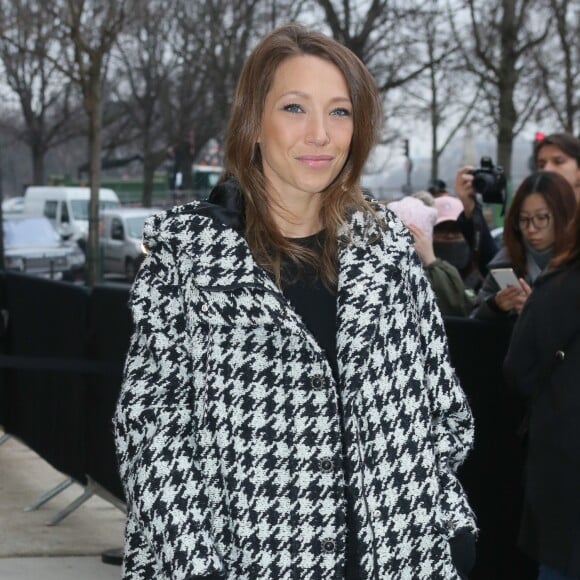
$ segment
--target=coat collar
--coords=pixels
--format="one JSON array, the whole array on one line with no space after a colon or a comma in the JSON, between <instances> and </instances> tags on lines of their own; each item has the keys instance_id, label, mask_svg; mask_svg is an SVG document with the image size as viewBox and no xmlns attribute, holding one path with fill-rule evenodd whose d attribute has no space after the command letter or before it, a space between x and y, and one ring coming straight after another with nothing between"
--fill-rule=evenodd
<instances>
[{"instance_id":1,"label":"coat collar","mask_svg":"<svg viewBox=\"0 0 580 580\"><path fill-rule=\"evenodd\" d=\"M191 261L197 284L204 287L229 288L237 286L262 286L270 292L281 293L265 270L256 263L243 236L244 225L243 198L236 181L229 179L214 188L206 202L196 202L175 208L176 215L187 219L188 214L203 216L209 220L194 220L196 232L184 232L185 239L193 239L195 247L191 249ZM351 292L363 292L367 300L374 300L383 282L379 273L385 260L385 231L397 229L396 224L380 204L375 204L377 220L360 211L353 212L339 233L339 284L338 289L339 301ZM359 307L364 308L366 302L361 302Z\"/></svg>"},{"instance_id":2,"label":"coat collar","mask_svg":"<svg viewBox=\"0 0 580 580\"><path fill-rule=\"evenodd\" d=\"M243 197L236 182L230 179L219 184L211 193L207 201L195 202L175 207L148 220L144 229L144 242L147 247L153 248L161 238L165 238L185 247L185 261L191 268L202 286L224 286L265 284L269 289L276 288L267 272L256 263L243 235L244 229L244 206ZM365 278L367 288L373 285L374 274L384 259L385 245L398 236L404 229L394 215L379 204L375 202L376 219L362 211L354 211L339 232L339 293L341 289L344 265L348 265L348 277Z\"/></svg>"},{"instance_id":3,"label":"coat collar","mask_svg":"<svg viewBox=\"0 0 580 580\"><path fill-rule=\"evenodd\" d=\"M301 329L312 349L320 350L317 342L266 271L257 264L243 236L243 200L235 182L225 182L213 191L207 202L195 202L176 207L157 217L157 223L149 226L149 240L155 244L156 238L163 237L179 245L178 266L182 280L192 279L195 286L206 291L226 291L238 288L256 288L256 293L265 292L276 297L279 305L276 317L282 323ZM401 242L404 226L386 210L377 204L377 220L373 219L361 212L352 213L339 235L339 279L337 293L337 351L340 373L345 385L351 382L347 379L358 372L357 362L372 339L384 300L387 286L401 276L400 264L402 247L409 244Z\"/></svg>"}]
</instances>

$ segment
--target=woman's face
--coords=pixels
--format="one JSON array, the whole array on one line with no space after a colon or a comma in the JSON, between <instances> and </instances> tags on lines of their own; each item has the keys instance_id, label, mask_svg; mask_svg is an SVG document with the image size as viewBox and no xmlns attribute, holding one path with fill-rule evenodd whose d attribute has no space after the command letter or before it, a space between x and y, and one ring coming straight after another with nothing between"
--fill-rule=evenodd
<instances>
[{"instance_id":1,"label":"woman's face","mask_svg":"<svg viewBox=\"0 0 580 580\"><path fill-rule=\"evenodd\" d=\"M546 249L553 245L555 238L553 215L542 195L537 193L533 193L525 198L521 207L518 218L518 226L524 238L533 249L541 251Z\"/></svg>"},{"instance_id":2,"label":"woman's face","mask_svg":"<svg viewBox=\"0 0 580 580\"><path fill-rule=\"evenodd\" d=\"M551 144L543 146L538 152L536 162L538 170L550 171L561 174L566 179L575 190L577 197L580 195L580 167L574 158L569 156L556 146Z\"/></svg>"},{"instance_id":3,"label":"woman's face","mask_svg":"<svg viewBox=\"0 0 580 580\"><path fill-rule=\"evenodd\" d=\"M296 198L310 197L326 189L336 178L344 166L348 156L353 133L353 108L345 79L339 69L333 64L318 57L305 55L288 58L280 64L275 74L272 86L266 96L259 138L264 173L270 193L286 201Z\"/></svg>"}]
</instances>

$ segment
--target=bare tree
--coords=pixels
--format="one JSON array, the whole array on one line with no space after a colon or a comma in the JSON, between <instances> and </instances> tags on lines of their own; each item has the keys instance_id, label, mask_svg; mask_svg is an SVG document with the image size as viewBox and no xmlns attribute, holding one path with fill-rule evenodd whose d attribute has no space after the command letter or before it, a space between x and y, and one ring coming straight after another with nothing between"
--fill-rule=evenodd
<instances>
[{"instance_id":1,"label":"bare tree","mask_svg":"<svg viewBox=\"0 0 580 580\"><path fill-rule=\"evenodd\" d=\"M531 64L533 51L547 38L551 22L536 17L534 10L538 5L538 0L494 0L484 3L473 0L463 0L462 5L467 12L468 24L455 16L454 10L450 10L450 19L464 59L466 69L482 82L484 113L497 136L497 158L509 177L511 173L512 146L514 138L526 124L538 105L539 97L536 91L529 89L537 72Z\"/></svg>"},{"instance_id":2,"label":"bare tree","mask_svg":"<svg viewBox=\"0 0 580 580\"><path fill-rule=\"evenodd\" d=\"M412 80L402 87L403 103L400 111L405 117L429 119L431 134L431 180L439 178L439 160L445 150L460 129L470 122L474 112L474 106L479 98L481 90L481 83L476 81L465 83L465 76L461 70L462 64L459 53L459 48L451 32L446 13L439 6L438 0L432 0L430 6L426 5L423 13L418 15L410 25L415 32L418 39L417 44L425 54L424 59L428 64L427 69L417 78Z\"/></svg>"},{"instance_id":3,"label":"bare tree","mask_svg":"<svg viewBox=\"0 0 580 580\"><path fill-rule=\"evenodd\" d=\"M117 72L120 79L117 92L118 101L124 104L126 115L132 122L143 152L144 164L144 205L151 205L153 176L156 169L166 158L168 150L186 145L190 165L208 140L223 135L236 82L250 45L263 22L266 4L265 0L216 0L205 3L178 0L169 6L161 2L141 0L139 13L119 40L119 66ZM184 168L184 188L189 186L190 168Z\"/></svg>"},{"instance_id":4,"label":"bare tree","mask_svg":"<svg viewBox=\"0 0 580 580\"><path fill-rule=\"evenodd\" d=\"M178 66L172 79L173 121L166 120L166 127L171 128L175 138L190 130L195 131L195 155L209 139L222 134L227 120L236 82L250 47L255 38L255 32L259 25L258 17L261 0L215 0L205 3L193 3L186 0L181 0L180 5L178 33L175 44L175 49L178 56Z\"/></svg>"},{"instance_id":5,"label":"bare tree","mask_svg":"<svg viewBox=\"0 0 580 580\"><path fill-rule=\"evenodd\" d=\"M55 23L43 13L41 0L0 0L0 58L4 68L6 82L17 97L21 109L24 125L17 124L3 127L15 134L27 144L31 153L33 184L43 184L45 179L45 157L48 150L78 135L80 130L77 118L74 114L80 110L74 106L75 88L50 59L49 55L56 55Z\"/></svg>"},{"instance_id":6,"label":"bare tree","mask_svg":"<svg viewBox=\"0 0 580 580\"><path fill-rule=\"evenodd\" d=\"M91 188L91 194L89 208L89 230L87 248L87 283L92 286L98 281L98 236L99 214L99 193L101 177L102 105L102 91L107 72L111 52L117 38L134 6L134 0L61 0L50 5L48 9L60 29L59 37L62 44L62 52L63 64L55 60L55 64L77 84L83 94L83 105L89 120L88 136L89 142L89 177Z\"/></svg>"},{"instance_id":7,"label":"bare tree","mask_svg":"<svg viewBox=\"0 0 580 580\"><path fill-rule=\"evenodd\" d=\"M542 113L537 116L541 118L546 113L554 115L561 129L572 134L580 133L580 8L577 3L570 0L547 0L547 10L551 13L554 24L554 35L543 45L535 50L535 62L540 72L540 87L546 103Z\"/></svg>"},{"instance_id":8,"label":"bare tree","mask_svg":"<svg viewBox=\"0 0 580 580\"><path fill-rule=\"evenodd\" d=\"M417 46L415 30L412 24L417 18L425 15L424 2L413 0L373 0L369 3L362 4L356 0L313 0L323 11L325 22L329 27L333 37L349 48L363 61L375 78L381 92L385 93L392 89L399 87L418 77L434 63L430 62Z\"/></svg>"},{"instance_id":9,"label":"bare tree","mask_svg":"<svg viewBox=\"0 0 580 580\"><path fill-rule=\"evenodd\" d=\"M133 133L133 141L139 143L143 160L144 185L142 203L146 208L152 205L154 173L167 155L167 146L161 123L163 116L160 108L167 102L163 97L169 89L169 83L172 72L175 68L177 59L172 47L176 31L176 20L173 8L164 2L149 0L139 0L135 16L119 40L117 52L119 59L115 77L118 81L114 90L125 117L130 122L121 129L127 133Z\"/></svg>"}]
</instances>

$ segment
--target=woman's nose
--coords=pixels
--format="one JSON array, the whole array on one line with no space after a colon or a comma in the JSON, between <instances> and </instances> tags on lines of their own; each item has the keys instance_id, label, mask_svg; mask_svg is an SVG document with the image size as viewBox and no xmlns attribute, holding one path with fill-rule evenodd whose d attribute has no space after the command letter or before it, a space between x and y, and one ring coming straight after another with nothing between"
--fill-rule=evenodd
<instances>
[{"instance_id":1,"label":"woman's nose","mask_svg":"<svg viewBox=\"0 0 580 580\"><path fill-rule=\"evenodd\" d=\"M320 115L311 115L308 121L306 138L307 142L315 144L319 146L327 144L330 140L324 116Z\"/></svg>"}]
</instances>

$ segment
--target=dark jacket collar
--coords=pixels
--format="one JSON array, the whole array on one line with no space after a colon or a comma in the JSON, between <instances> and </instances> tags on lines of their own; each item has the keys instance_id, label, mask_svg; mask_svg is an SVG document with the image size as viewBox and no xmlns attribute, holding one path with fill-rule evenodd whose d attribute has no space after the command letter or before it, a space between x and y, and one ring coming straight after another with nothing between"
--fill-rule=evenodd
<instances>
[{"instance_id":1,"label":"dark jacket collar","mask_svg":"<svg viewBox=\"0 0 580 580\"><path fill-rule=\"evenodd\" d=\"M243 196L238 184L234 179L230 178L217 185L211 192L207 200L200 202L195 211L197 213L208 217L231 228L240 233L244 231L244 203Z\"/></svg>"}]
</instances>

